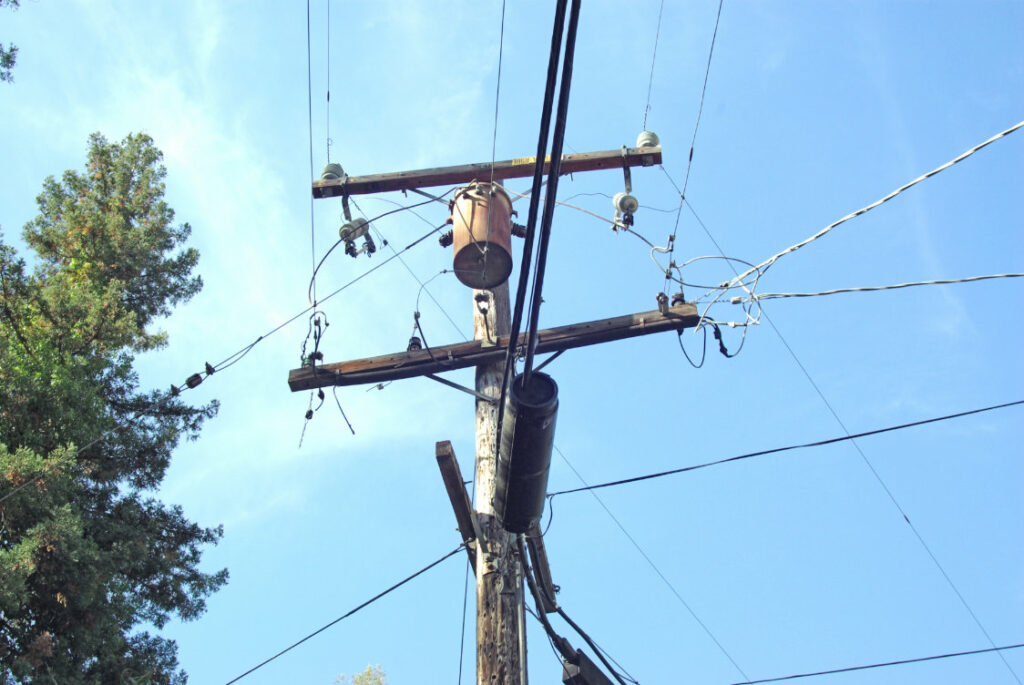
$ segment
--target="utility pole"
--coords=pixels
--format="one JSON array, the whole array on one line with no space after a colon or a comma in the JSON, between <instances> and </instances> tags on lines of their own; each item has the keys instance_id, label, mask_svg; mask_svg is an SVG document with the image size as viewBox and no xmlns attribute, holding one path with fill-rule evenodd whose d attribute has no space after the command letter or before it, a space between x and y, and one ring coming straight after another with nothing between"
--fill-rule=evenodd
<instances>
[{"instance_id":1,"label":"utility pole","mask_svg":"<svg viewBox=\"0 0 1024 685\"><path fill-rule=\"evenodd\" d=\"M513 535L505 531L495 516L493 501L496 476L498 439L497 432L498 404L477 398L476 403L476 456L474 509L486 547L477 544L476 582L477 624L477 685L515 685L525 682L525 660L520 653L520 617L523 609L522 572ZM511 321L508 285L507 280L492 290L473 290L474 339L485 345L497 345L499 336L509 336ZM476 367L475 388L478 393L491 397L499 397L505 364L500 360Z\"/></svg>"},{"instance_id":2,"label":"utility pole","mask_svg":"<svg viewBox=\"0 0 1024 685\"><path fill-rule=\"evenodd\" d=\"M494 508L500 440L497 429L507 353L527 343L526 332L511 340L511 312L508 281L482 289L472 284L474 341L422 349L418 340L406 350L363 359L324 363L322 356L305 359L303 367L289 371L288 384L293 392L330 386L346 386L424 376L475 396L475 500L471 505L450 441L436 443L436 459L476 576L477 685L526 685L526 652L524 618L524 580L528 581L535 597L533 575L527 576L518 536L507 531ZM440 184L468 183L490 171L497 185L502 179L527 177L537 166L537 158L530 157L489 164L474 164L355 177L346 176L339 164L329 164L320 180L313 184L314 198L341 196L347 222L341 229L342 239L353 240L367 231L367 221L351 218L346 198L351 195L430 187ZM561 354L565 350L627 338L694 327L700 321L695 305L659 298L657 309L533 332L532 352ZM623 171L629 201L630 168L661 163L661 150L655 139L641 137L638 147L561 156L560 173L606 169ZM540 532L535 522L527 538L532 565L545 594L538 595L542 614L558 610ZM590 675L590 661L581 653L574 653L563 638L559 638L566 667L565 682L588 684L608 681ZM436 374L475 366L475 388L465 387ZM621 205L616 196L616 230L632 222L633 207ZM363 251L353 248L349 254L355 258Z\"/></svg>"}]
</instances>

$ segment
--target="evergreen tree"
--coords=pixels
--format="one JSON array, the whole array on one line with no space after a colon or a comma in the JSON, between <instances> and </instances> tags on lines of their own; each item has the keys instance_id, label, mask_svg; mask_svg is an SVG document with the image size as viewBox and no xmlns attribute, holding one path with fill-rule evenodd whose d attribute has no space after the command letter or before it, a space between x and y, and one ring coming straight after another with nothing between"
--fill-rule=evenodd
<instances>
[{"instance_id":1,"label":"evergreen tree","mask_svg":"<svg viewBox=\"0 0 1024 685\"><path fill-rule=\"evenodd\" d=\"M13 81L12 71L16 63L18 49L16 45L10 44L5 47L3 43L0 43L0 82L5 81ZM19 0L0 0L0 8L9 7L15 9L19 8Z\"/></svg>"},{"instance_id":2,"label":"evergreen tree","mask_svg":"<svg viewBox=\"0 0 1024 685\"><path fill-rule=\"evenodd\" d=\"M166 393L141 391L133 355L165 346L167 335L153 328L159 319L200 290L202 281L193 274L199 253L182 247L190 232L189 224L173 225L174 213L163 200L165 171L161 154L147 135L137 133L115 144L96 133L90 137L86 170L48 178L37 200L40 215L26 225L22 237L35 254L31 269L0 236L0 683L121 683L144 676L147 683L183 683L187 677L178 667L174 642L146 632L145 626L162 627L169 618L194 619L205 611L205 598L227 581L227 571L206 574L198 569L202 548L219 540L222 530L199 527L185 518L180 507L165 505L151 495L162 481L174 447L181 438L195 439L203 421L216 413L216 404L195 408Z\"/></svg>"}]
</instances>

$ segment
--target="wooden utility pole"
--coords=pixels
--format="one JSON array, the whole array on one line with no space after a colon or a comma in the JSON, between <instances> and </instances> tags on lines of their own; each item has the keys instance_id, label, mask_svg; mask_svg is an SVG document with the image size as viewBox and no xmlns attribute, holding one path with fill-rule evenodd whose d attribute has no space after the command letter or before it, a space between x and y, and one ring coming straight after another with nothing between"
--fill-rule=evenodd
<instances>
[{"instance_id":1,"label":"wooden utility pole","mask_svg":"<svg viewBox=\"0 0 1024 685\"><path fill-rule=\"evenodd\" d=\"M497 434L498 403L476 399L476 459L474 507L483 538L486 542L486 552L478 544L476 567L477 637L477 685L517 685L525 682L525 650L520 655L520 617L523 609L522 574L514 536L505 531L495 515L493 502L497 463L497 451L500 438ZM499 336L510 334L511 321L508 285L506 281L492 290L473 290L474 339L485 346L497 345ZM475 389L478 393L491 397L500 396L504 364L503 359L476 367Z\"/></svg>"},{"instance_id":2,"label":"wooden utility pole","mask_svg":"<svg viewBox=\"0 0 1024 685\"><path fill-rule=\"evenodd\" d=\"M526 343L526 333L511 341L511 319L508 282L487 290L473 290L474 341L426 349L414 349L363 359L323 364L311 359L288 374L292 392L329 386L364 384L425 375L476 396L476 427L475 500L472 511L450 442L442 441L435 446L439 467L476 575L477 634L477 685L526 685L526 654L524 616L524 561L520 558L516 536L506 531L494 512L494 500L500 438L496 428L507 350ZM355 177L346 176L338 165L312 186L314 198L355 195L463 183L490 176L496 181L533 175L538 160L530 158ZM554 352L626 338L693 327L700 320L693 304L659 302L660 309L537 331L535 353ZM661 163L661 147L649 146L561 156L560 173L622 168L628 185L629 168ZM554 611L554 591L539 530L534 527L529 551L546 598L542 612ZM476 367L475 390L468 389L435 374L472 366ZM586 657L563 654L570 665L582 664ZM590 679L578 668L582 678L566 682L604 682Z\"/></svg>"}]
</instances>

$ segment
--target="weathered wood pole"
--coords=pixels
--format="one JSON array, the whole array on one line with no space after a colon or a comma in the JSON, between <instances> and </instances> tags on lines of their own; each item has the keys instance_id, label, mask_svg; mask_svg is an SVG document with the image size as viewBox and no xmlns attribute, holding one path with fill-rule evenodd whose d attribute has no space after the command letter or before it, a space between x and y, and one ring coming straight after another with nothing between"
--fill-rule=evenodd
<instances>
[{"instance_id":1,"label":"weathered wood pole","mask_svg":"<svg viewBox=\"0 0 1024 685\"><path fill-rule=\"evenodd\" d=\"M519 612L522 595L519 589L522 577L514 536L505 531L494 515L493 501L498 440L497 432L498 404L478 399L476 403L476 441L475 508L486 544L486 554L478 544L476 570L477 636L477 685L520 685L525 671L525 649L520 660ZM510 335L511 322L508 285L507 281L491 290L473 290L474 324L474 338L494 344L500 335ZM488 396L499 397L505 361L500 360L493 363L476 367L476 391Z\"/></svg>"}]
</instances>

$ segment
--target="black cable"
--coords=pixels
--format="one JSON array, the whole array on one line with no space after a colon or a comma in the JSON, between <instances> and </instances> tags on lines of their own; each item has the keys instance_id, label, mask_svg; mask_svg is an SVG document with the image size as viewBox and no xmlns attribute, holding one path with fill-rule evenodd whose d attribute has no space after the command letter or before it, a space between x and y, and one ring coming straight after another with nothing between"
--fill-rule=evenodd
<instances>
[{"instance_id":1,"label":"black cable","mask_svg":"<svg viewBox=\"0 0 1024 685\"><path fill-rule=\"evenodd\" d=\"M591 648L602 663L619 683L621 685L626 685L625 682L611 665L601 651L587 633L582 630L566 613L561 607L556 605L556 611L584 640Z\"/></svg>"},{"instance_id":2,"label":"black cable","mask_svg":"<svg viewBox=\"0 0 1024 685\"><path fill-rule=\"evenodd\" d=\"M549 634L545 634L552 652L560 665L564 663L561 656L558 652ZM528 606L524 606L525 611L531 615L536 620L540 623L541 620L537 612L532 609Z\"/></svg>"},{"instance_id":3,"label":"black cable","mask_svg":"<svg viewBox=\"0 0 1024 685\"><path fill-rule=\"evenodd\" d=\"M290 318L279 324L250 343L230 355L217 364L210 367L217 371L221 371L235 364L243 358L259 343L310 312L316 310L316 306L310 305ZM444 228L446 224L442 224L415 240L400 251L328 294L318 304L325 302L368 275ZM16 488L0 497L0 503L47 475L45 469L38 474ZM116 430L119 426L115 426L103 432L91 442L76 450L72 456L74 457L97 443ZM193 388L183 383L178 392L185 392ZM165 400L174 395L171 393L164 397Z\"/></svg>"},{"instance_id":4,"label":"black cable","mask_svg":"<svg viewBox=\"0 0 1024 685\"><path fill-rule=\"evenodd\" d=\"M682 338L684 330L680 330L678 333L678 341L681 349L685 357L692 367L699 370L703 365L706 357L707 335L707 327L700 327L703 333L702 352L701 358L699 364L695 364L690 357L685 348Z\"/></svg>"},{"instance_id":5,"label":"black cable","mask_svg":"<svg viewBox=\"0 0 1024 685\"><path fill-rule=\"evenodd\" d=\"M672 583L665 575L650 556L630 533L596 492L592 491L589 493L606 513L657 575L719 650L744 678L749 677L721 642ZM555 444L554 449L569 467L580 481L588 486L587 482L559 448ZM553 503L553 498L548 498L549 509Z\"/></svg>"},{"instance_id":6,"label":"black cable","mask_svg":"<svg viewBox=\"0 0 1024 685\"><path fill-rule=\"evenodd\" d=\"M420 286L417 296L416 310L419 310L419 297L425 291L431 300L463 338L468 340L460 327L430 291L425 286L439 275L450 272L445 269L423 282L404 259L399 258L400 263ZM394 253L394 248L377 226L370 225L381 240L383 245L387 247ZM410 210L411 213L425 223L432 226L431 222L418 213ZM398 203L385 198L370 198L376 200L404 207ZM364 213L353 198L352 203L360 213Z\"/></svg>"},{"instance_id":7,"label":"black cable","mask_svg":"<svg viewBox=\"0 0 1024 685\"><path fill-rule=\"evenodd\" d=\"M534 279L524 369L524 387L528 384L533 363L535 343L537 338L539 314L553 214L557 201L557 188L560 172L572 76L575 46L580 10L580 0L572 0L569 21L565 41L558 106L552 142L544 210L541 225L540 242L533 275Z\"/></svg>"},{"instance_id":8,"label":"black cable","mask_svg":"<svg viewBox=\"0 0 1024 685\"><path fill-rule=\"evenodd\" d=\"M290 318L286 320L229 356L213 367L216 371L220 371L231 366L239 361L245 356L259 343L315 309L312 304ZM447 224L442 224L418 238L390 257L378 263L369 269L333 291L320 300L318 304L322 304L390 262L444 228Z\"/></svg>"},{"instance_id":9,"label":"black cable","mask_svg":"<svg viewBox=\"0 0 1024 685\"><path fill-rule=\"evenodd\" d=\"M393 585L339 617L328 623L272 656L224 684L229 685L238 681L291 650L346 618L352 615L381 598L461 551L465 545L460 546L402 580Z\"/></svg>"},{"instance_id":10,"label":"black cable","mask_svg":"<svg viewBox=\"0 0 1024 685\"><path fill-rule=\"evenodd\" d=\"M328 257L338 245L344 242L340 237L326 253L314 269L308 290L308 296L312 301L312 295L315 285L315 279L318 272ZM426 200L426 201L411 205L399 207L399 208L385 212L367 221L367 225L370 226L375 222L387 216L403 211L409 210L432 202L434 200ZM441 197L450 193L454 188L445 192ZM434 230L440 230L442 226Z\"/></svg>"},{"instance_id":11,"label":"black cable","mask_svg":"<svg viewBox=\"0 0 1024 685\"><path fill-rule=\"evenodd\" d=\"M848 672L915 663L957 657L987 653L1020 648L1024 647L1024 643L966 651L948 653L924 657L914 658L849 667L770 678L744 681L732 685L755 685L763 683L775 682L810 677Z\"/></svg>"},{"instance_id":12,"label":"black cable","mask_svg":"<svg viewBox=\"0 0 1024 685\"><path fill-rule=\"evenodd\" d=\"M348 427L352 434L355 435L355 431L344 410L337 395L337 386L332 386L332 391L338 407L340 412Z\"/></svg>"},{"instance_id":13,"label":"black cable","mask_svg":"<svg viewBox=\"0 0 1024 685\"><path fill-rule=\"evenodd\" d=\"M786 340L765 311L764 316L778 337L846 435L851 439L851 443L871 473L875 478L919 543L986 639L991 647L996 647L995 642L982 622L923 537L882 477L854 438L861 437L857 435L850 435L845 424ZM1021 679L1002 653L997 651L998 656L1017 683L1021 684Z\"/></svg>"},{"instance_id":14,"label":"black cable","mask_svg":"<svg viewBox=\"0 0 1024 685\"><path fill-rule=\"evenodd\" d=\"M852 444L891 501L938 570L987 640L991 646L995 648L995 643L978 617L923 537L911 521L896 498L857 442L853 439ZM765 318L806 378L846 435L851 439L858 436L851 436L846 426L789 344L766 312L762 312ZM894 197L907 188L961 161L980 149L1020 128L1024 123L1024 122L1005 131L964 153L960 156L902 187L873 205L877 206ZM687 206L723 258L725 253L707 227L694 210L691 203L687 202ZM1020 683L1020 678L1001 652L998 655L1015 680ZM871 206L847 216L850 218L866 212ZM728 261L738 280L742 280L731 261ZM675 185L667 171L662 167L667 178ZM760 271L761 264L752 268Z\"/></svg>"},{"instance_id":15,"label":"black cable","mask_svg":"<svg viewBox=\"0 0 1024 685\"><path fill-rule=\"evenodd\" d=\"M559 350L553 354L549 357L534 370L539 371L554 361L562 354L566 351L564 350Z\"/></svg>"},{"instance_id":16,"label":"black cable","mask_svg":"<svg viewBox=\"0 0 1024 685\"><path fill-rule=\"evenodd\" d=\"M541 592L546 591L539 588L532 570L527 563L527 554L524 540L525 536L521 534L516 537L521 564L526 580L537 607L537 617L541 622L552 641L566 660L570 660L576 655L567 640L556 633L548 620L544 611L541 599ZM553 597L547 597L548 601L562 617L587 643L609 671L621 685L626 685L615 669L611 666L590 637L576 624L572 621L558 604Z\"/></svg>"},{"instance_id":17,"label":"black cable","mask_svg":"<svg viewBox=\"0 0 1024 685\"><path fill-rule=\"evenodd\" d=\"M498 404L497 437L495 441L495 451L500 448L506 396L517 349L529 277L529 266L532 260L532 253L535 236L540 193L543 182L543 169L547 146L557 73L558 59L560 54L567 0L557 0L555 12L538 140L536 158L521 261L519 279L512 318L509 341Z\"/></svg>"},{"instance_id":18,"label":"black cable","mask_svg":"<svg viewBox=\"0 0 1024 685\"><path fill-rule=\"evenodd\" d=\"M524 576L536 606L537 612L536 616L541 623L553 644L564 660L570 660L575 658L575 652L568 641L556 632L548 620L544 610L540 592L532 571L527 562L527 555L524 540L524 536L521 534L516 536L517 545Z\"/></svg>"},{"instance_id":19,"label":"black cable","mask_svg":"<svg viewBox=\"0 0 1024 685\"><path fill-rule=\"evenodd\" d=\"M723 459L640 476L583 487L549 493L546 497L551 498L556 496L626 484L657 478L765 455L806 448L823 446L845 441L928 424L1024 404L1024 399L1010 402L917 421L818 441L752 452Z\"/></svg>"}]
</instances>

